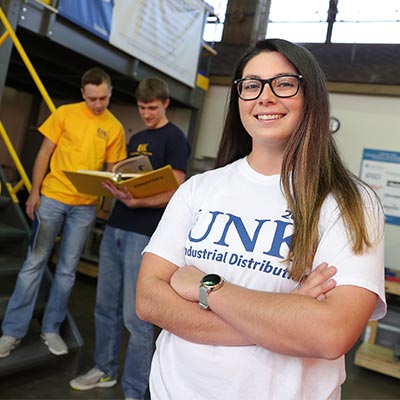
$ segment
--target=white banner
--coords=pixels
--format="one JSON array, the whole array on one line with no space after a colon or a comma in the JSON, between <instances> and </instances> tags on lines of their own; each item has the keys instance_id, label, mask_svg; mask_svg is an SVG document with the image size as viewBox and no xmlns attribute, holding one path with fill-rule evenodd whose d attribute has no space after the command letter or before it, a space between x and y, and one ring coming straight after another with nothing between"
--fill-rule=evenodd
<instances>
[{"instance_id":1,"label":"white banner","mask_svg":"<svg viewBox=\"0 0 400 400\"><path fill-rule=\"evenodd\" d=\"M197 73L198 63L202 41L205 13L204 2L196 0L115 0L113 11L111 30L109 39L111 44L155 68L194 88Z\"/></svg>"}]
</instances>

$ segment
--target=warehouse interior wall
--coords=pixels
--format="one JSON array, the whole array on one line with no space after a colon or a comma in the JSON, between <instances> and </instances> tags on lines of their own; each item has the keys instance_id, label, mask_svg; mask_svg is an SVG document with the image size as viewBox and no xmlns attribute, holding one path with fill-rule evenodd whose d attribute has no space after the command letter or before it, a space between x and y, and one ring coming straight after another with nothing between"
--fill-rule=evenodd
<instances>
[{"instance_id":1,"label":"warehouse interior wall","mask_svg":"<svg viewBox=\"0 0 400 400\"><path fill-rule=\"evenodd\" d=\"M12 143L18 153L22 150L24 136L28 123L28 118L29 114L28 112L31 108L33 100L33 96L29 94L12 88L6 87L3 96L4 100L0 108L0 119L5 127L6 131L10 133L10 137L12 137ZM1 140L0 153L0 165L10 166L13 165L11 158L2 141Z\"/></svg>"}]
</instances>

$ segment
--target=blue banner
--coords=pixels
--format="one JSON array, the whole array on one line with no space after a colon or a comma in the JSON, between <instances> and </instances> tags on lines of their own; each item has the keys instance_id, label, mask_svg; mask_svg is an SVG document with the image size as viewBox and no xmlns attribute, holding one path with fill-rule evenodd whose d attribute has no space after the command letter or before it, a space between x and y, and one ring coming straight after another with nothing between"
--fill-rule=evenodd
<instances>
[{"instance_id":1,"label":"blue banner","mask_svg":"<svg viewBox=\"0 0 400 400\"><path fill-rule=\"evenodd\" d=\"M64 0L59 0L58 9L60 15L100 37L108 42L110 36L114 4L114 0L82 0L78 1Z\"/></svg>"}]
</instances>

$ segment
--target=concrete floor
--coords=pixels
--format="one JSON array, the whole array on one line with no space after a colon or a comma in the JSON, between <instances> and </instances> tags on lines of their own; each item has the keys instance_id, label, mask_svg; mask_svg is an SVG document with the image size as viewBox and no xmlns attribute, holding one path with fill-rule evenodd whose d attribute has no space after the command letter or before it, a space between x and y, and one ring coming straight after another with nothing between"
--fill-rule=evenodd
<instances>
[{"instance_id":1,"label":"concrete floor","mask_svg":"<svg viewBox=\"0 0 400 400\"><path fill-rule=\"evenodd\" d=\"M84 392L75 391L69 388L68 381L76 376L76 372L85 372L93 366L92 358L94 343L94 329L93 312L95 300L96 279L78 274L76 284L71 297L70 306L71 313L86 344L80 353L79 357L67 362L61 362L55 367L38 368L13 376L1 378L0 383L0 399L16 399L20 400L37 399L55 399L59 400L70 399L84 400L93 399L125 399L119 383L113 388L107 389L96 389ZM347 382L343 385L342 400L400 400L400 380L355 366L353 362L355 350L358 345L347 355ZM269 400L286 400L284 399L265 399ZM127 346L124 340L123 349Z\"/></svg>"}]
</instances>

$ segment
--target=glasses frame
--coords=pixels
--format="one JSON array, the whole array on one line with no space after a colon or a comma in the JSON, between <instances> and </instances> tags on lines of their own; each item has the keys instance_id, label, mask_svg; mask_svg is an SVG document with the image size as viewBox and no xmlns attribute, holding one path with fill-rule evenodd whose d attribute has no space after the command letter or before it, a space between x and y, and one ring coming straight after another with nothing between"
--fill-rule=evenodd
<instances>
[{"instance_id":1,"label":"glasses frame","mask_svg":"<svg viewBox=\"0 0 400 400\"><path fill-rule=\"evenodd\" d=\"M299 74L285 74L279 75L268 79L254 78L244 78L238 79L233 82L236 87L239 98L244 101L250 101L258 99L262 94L266 84L268 84L272 92L276 97L281 98L288 98L296 96L299 91L301 83L303 76ZM297 89L294 94L288 95L278 95L275 91L272 85L273 81L279 78L283 78L285 77L296 77L298 82ZM250 80L257 81L261 82L261 88L259 94L253 98L243 98L240 93L239 85L243 82Z\"/></svg>"}]
</instances>

